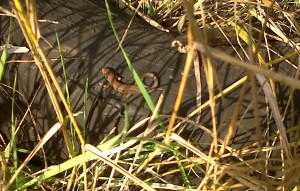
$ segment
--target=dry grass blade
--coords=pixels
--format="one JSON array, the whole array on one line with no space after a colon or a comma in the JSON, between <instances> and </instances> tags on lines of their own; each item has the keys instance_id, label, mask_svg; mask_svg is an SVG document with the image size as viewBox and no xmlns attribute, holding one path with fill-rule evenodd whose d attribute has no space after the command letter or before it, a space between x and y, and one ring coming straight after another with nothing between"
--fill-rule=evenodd
<instances>
[{"instance_id":1,"label":"dry grass blade","mask_svg":"<svg viewBox=\"0 0 300 191\"><path fill-rule=\"evenodd\" d=\"M77 96L78 84L87 74L89 78L84 89L84 117L78 120L84 123L86 139L92 144L85 144L69 105L81 111L80 102L64 102L65 97L51 69L57 66L50 66L39 42L40 34L36 12L35 1L25 0L23 5L20 0L12 0L15 16L0 6L0 10L17 19L35 60L13 60L9 63L20 62L30 62L38 66L59 121L41 140L32 152L21 148L13 148L13 154L19 152L29 153L26 160L19 165L15 161L23 160L12 155L13 166L9 164L11 157L0 157L2 172L0 177L7 189L23 190L41 187L52 190L158 190L296 190L299 183L300 168L298 163L299 132L299 103L296 94L300 89L299 72L295 59L299 54L299 44L294 35L299 33L299 7L291 5L290 2L264 0L260 2L230 1L177 0L173 1L131 1L127 5L145 20L153 20L168 29L188 33L187 47L185 42L186 36L175 37L187 55L182 54L175 64L163 60L160 65L149 60L152 53L160 44L158 30L152 47L151 41L141 49L141 55L125 52L137 42L130 42L131 35L142 27L148 27L132 20L138 18L128 16L129 26L117 17L123 14L112 8L110 12L108 1L95 8L96 12L103 8L103 13L108 15L107 24L103 18L93 17L75 23L76 19L85 16L86 12L71 6L67 7L75 14L65 20L72 26L60 30L63 34L61 42L76 52L85 62L90 55L90 45L94 48L95 44L92 40L106 38L97 29L92 32L77 33L77 24L83 24L88 28L103 23L108 26L110 21L115 37L109 28L105 42L116 39L121 50L135 78L139 79L130 59L136 61L143 58L141 64L155 64L154 71L158 71L161 89L172 85L172 89L166 88L156 104L152 100L159 92L144 96L153 114L150 118L138 110L128 112L125 106L125 115L118 115L119 110L106 103L108 98L115 101L115 97L106 92L102 96L94 86L102 76L95 71L78 68L82 74L74 79L73 72L77 72L77 62L70 61L63 73L70 86L66 86L70 91L67 97ZM24 169L32 170L29 163L40 148L47 149L46 141L62 128L66 143L71 146L65 124L70 117L79 138L75 138L75 145L82 146L82 154L60 162L28 172ZM98 55L87 62L100 61L95 64L83 65L90 69L98 69L108 62L102 63L103 58L123 68L118 51L106 56L106 51L114 50L113 44L105 43L105 52L95 50ZM27 110L22 110L23 117L15 119L19 125L15 132L20 133L28 118L34 120L35 104L39 96L32 99ZM113 126L113 130L104 129L105 138L95 142L89 132L102 134L102 128ZM66 42L72 35L89 39L79 44ZM142 96L138 95L125 103L137 107L136 103ZM94 2L83 2L77 5L87 3L87 7L93 10ZM161 104L164 115L160 115L160 120L156 121ZM174 72L170 77L164 72L166 67ZM120 31L125 31L123 39L119 42L118 35ZM27 101L26 93L18 90L23 94L18 97ZM48 149L42 157L47 164ZM40 31L46 36L48 30L47 26ZM57 43L60 50L65 50L65 45ZM141 29L141 37L148 34L146 30ZM148 50L148 44L151 49L148 56L143 53ZM100 78L89 79L93 73ZM141 81L138 86L145 87L140 79L135 81ZM10 96L9 87L4 94ZM65 107L68 117L62 114ZM162 38L164 43L172 38ZM189 73L194 62L194 72ZM40 3L52 5L52 1ZM167 133L163 127L169 125ZM153 34L153 30L149 29L149 34ZM67 6L66 2L58 5ZM0 140L5 140L1 133ZM143 104L138 108L145 109ZM287 52L280 48L288 48ZM173 91L179 87L178 93ZM170 50L174 55L178 53ZM57 103L62 100L63 105ZM197 61L196 54L200 55ZM69 146L72 155L73 149ZM180 58L186 58L185 62Z\"/></svg>"},{"instance_id":2,"label":"dry grass blade","mask_svg":"<svg viewBox=\"0 0 300 191\"><path fill-rule=\"evenodd\" d=\"M192 65L194 50L190 49L187 54L188 56L186 62L185 68L183 74L182 80L180 85L175 103L172 115L170 120L169 125L166 136L165 143L167 144L171 143L169 141L169 137L173 129L176 119L177 115L181 102L184 91L185 86L187 82L188 77L191 65Z\"/></svg>"},{"instance_id":3,"label":"dry grass blade","mask_svg":"<svg viewBox=\"0 0 300 191\"><path fill-rule=\"evenodd\" d=\"M274 116L275 122L276 120L277 128L278 128L281 140L281 142L284 148L285 154L288 159L292 159L291 150L290 152L289 140L288 142L286 131L280 115L278 105L275 98L270 86L270 85L264 77L257 74L256 77L259 82L262 86L267 98Z\"/></svg>"},{"instance_id":4,"label":"dry grass blade","mask_svg":"<svg viewBox=\"0 0 300 191\"><path fill-rule=\"evenodd\" d=\"M228 130L224 139L224 143L222 144L222 148L221 148L219 153L220 155L224 154L226 148L230 140L231 139L235 129L237 120L238 118L238 114L240 113L240 109L242 104L242 99L243 101L246 92L247 84L249 80L249 76L248 75L245 81L244 86L242 88L239 98L237 102L237 105L232 116L230 123L228 126Z\"/></svg>"},{"instance_id":5,"label":"dry grass blade","mask_svg":"<svg viewBox=\"0 0 300 191\"><path fill-rule=\"evenodd\" d=\"M4 190L8 190L10 186L14 181L23 168L25 167L32 158L42 147L56 132L60 129L61 125L60 123L56 123L45 135L32 151L27 157L25 160L14 173L14 175L10 178L9 182L5 185Z\"/></svg>"},{"instance_id":6,"label":"dry grass blade","mask_svg":"<svg viewBox=\"0 0 300 191\"><path fill-rule=\"evenodd\" d=\"M261 68L259 66L244 62L244 63L232 57L227 55L220 51L214 49L210 49L209 54L210 55L214 58L216 58L220 60L226 61L231 64L244 68L254 73L257 73L261 75L280 82L285 84L291 87L296 89L300 89L300 81L287 76L284 76L275 72ZM280 116L277 111L279 109L275 107L274 102L275 101L270 100L272 105L273 110L271 111L275 112L275 113L277 117L275 118L282 137L283 142L285 146L285 151L288 157L290 154L290 152L287 145L288 142L285 134L284 131L283 125L278 125L282 123L280 118L278 119ZM195 47L198 51L203 51L204 54L206 52L202 49L200 44L196 44ZM260 80L261 84L265 84L265 82ZM273 96L268 94L268 98L272 97ZM259 76L258 79L262 79ZM265 93L269 92L270 91L266 91Z\"/></svg>"},{"instance_id":7,"label":"dry grass blade","mask_svg":"<svg viewBox=\"0 0 300 191\"><path fill-rule=\"evenodd\" d=\"M152 153L150 155L140 166L136 171L135 174L138 174L153 158L154 157L159 153L160 153L160 148L156 148L158 149L156 150ZM161 94L157 104L156 105L155 109L149 120L150 122L151 125L155 118L155 117L158 113L160 108L163 101L163 94ZM135 157L132 164L130 168L131 171L135 162L136 158L139 156L140 152L143 147L144 141L141 141L139 145L138 146L137 150L135 154ZM154 129L149 127L152 127L149 124L148 127L141 136L145 137ZM130 129L134 129L136 128L132 128ZM139 124L138 122L137 124Z\"/></svg>"},{"instance_id":8,"label":"dry grass blade","mask_svg":"<svg viewBox=\"0 0 300 191\"><path fill-rule=\"evenodd\" d=\"M229 62L228 63L245 69L253 73L257 73L261 75L269 78L279 82L288 86L296 89L300 89L300 81L293 78L287 76L283 76L283 75L276 72L270 70L264 69L256 65L243 61L243 62L226 54L223 52L213 48L209 48L209 50L208 51L204 50L202 43L195 43L194 46L195 49L203 53L204 54L208 54L213 58L214 58L218 60Z\"/></svg>"},{"instance_id":9,"label":"dry grass blade","mask_svg":"<svg viewBox=\"0 0 300 191\"><path fill-rule=\"evenodd\" d=\"M121 173L127 177L138 185L142 187L144 189L151 191L155 191L155 190L141 180L131 174L123 168L117 164L105 155L98 149L95 147L91 145L88 144L84 147L86 151L88 151L92 153L101 159L101 160L117 170L117 171Z\"/></svg>"},{"instance_id":10,"label":"dry grass blade","mask_svg":"<svg viewBox=\"0 0 300 191\"><path fill-rule=\"evenodd\" d=\"M4 15L12 17L15 17L15 15L9 11L0 6L0 12L3 12L5 14L0 14L0 15Z\"/></svg>"},{"instance_id":11,"label":"dry grass blade","mask_svg":"<svg viewBox=\"0 0 300 191\"><path fill-rule=\"evenodd\" d=\"M170 137L173 141L175 141L180 144L184 147L185 147L189 150L194 153L202 159L211 164L211 165L218 166L218 165L213 159L202 152L189 143L187 141L176 134L174 133L172 133Z\"/></svg>"},{"instance_id":12,"label":"dry grass blade","mask_svg":"<svg viewBox=\"0 0 300 191\"><path fill-rule=\"evenodd\" d=\"M170 31L166 29L157 22L149 17L138 10L142 4L144 0L142 0L141 2L140 0L138 7L136 8L131 5L126 1L123 1L127 6L134 10L134 12L138 14L140 16L147 22L154 27L160 30L165 32L169 32Z\"/></svg>"},{"instance_id":13,"label":"dry grass blade","mask_svg":"<svg viewBox=\"0 0 300 191\"><path fill-rule=\"evenodd\" d=\"M71 120L73 124L80 141L83 146L84 144L84 139L83 139L78 125L68 104L60 86L56 79L56 78L44 53L39 45L37 37L35 36L27 14L26 14L20 1L16 0L11 4L13 8L20 26L28 44L33 54L35 62L39 68L50 96L51 100L53 104L59 120L64 125L64 118L60 109L57 98L52 88L52 84L49 79L48 74L49 74L54 85L64 105ZM71 147L69 147L71 153L73 155ZM69 139L69 138L65 136L65 139ZM63 127L64 132L65 131Z\"/></svg>"},{"instance_id":14,"label":"dry grass blade","mask_svg":"<svg viewBox=\"0 0 300 191\"><path fill-rule=\"evenodd\" d=\"M170 145L169 138L172 132L176 119L176 118L181 102L184 91L187 81L188 77L193 61L194 55L194 51L193 49L189 49L187 53L187 56L183 73L182 79L179 88L177 96L171 118L170 120L168 129L166 135L165 142L168 146L169 143ZM194 31L196 26L195 22L193 19L193 10L187 2L188 1L184 1L184 4L187 11L192 22L189 23L188 38L188 46L192 47L191 46L194 41L195 35L196 35Z\"/></svg>"},{"instance_id":15,"label":"dry grass blade","mask_svg":"<svg viewBox=\"0 0 300 191\"><path fill-rule=\"evenodd\" d=\"M74 157L75 153L74 149L71 144L70 138L67 131L66 127L65 118L58 102L57 95L53 92L52 83L56 89L73 125L79 139L81 145L86 144L82 136L81 131L74 117L69 104L66 99L64 94L50 65L39 43L40 31L39 33L36 11L32 9L36 9L35 1L27 1L27 14L25 11L22 4L19 0L15 0L10 2L20 27L29 47L32 52L35 62L38 67L43 78L51 100L58 118L63 127L62 129L65 141L70 154ZM71 179L69 183L73 180Z\"/></svg>"},{"instance_id":16,"label":"dry grass blade","mask_svg":"<svg viewBox=\"0 0 300 191\"><path fill-rule=\"evenodd\" d=\"M270 21L267 23L268 28L269 28L277 35L281 38L283 42L287 43L292 47L297 47L298 51L299 50L299 46L295 43L289 38L285 35L285 33L281 30L280 29L272 20L268 20ZM249 10L249 12L263 23L265 19L266 18L260 15L262 14L259 14L252 10ZM263 14L261 15L263 15L267 14L263 12Z\"/></svg>"}]
</instances>

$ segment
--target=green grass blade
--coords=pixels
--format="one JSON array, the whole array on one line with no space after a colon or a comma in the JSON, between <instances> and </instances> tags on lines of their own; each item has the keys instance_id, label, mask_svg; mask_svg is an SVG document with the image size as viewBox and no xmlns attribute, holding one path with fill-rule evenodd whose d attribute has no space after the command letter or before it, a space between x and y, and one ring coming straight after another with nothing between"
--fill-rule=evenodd
<instances>
[{"instance_id":1,"label":"green grass blade","mask_svg":"<svg viewBox=\"0 0 300 191\"><path fill-rule=\"evenodd\" d=\"M12 19L10 19L10 23L8 36L6 42L5 46L4 46L2 54L0 60L0 83L2 80L3 75L4 71L5 65L7 59L8 53L8 46L10 42L11 37L12 25Z\"/></svg>"},{"instance_id":2,"label":"green grass blade","mask_svg":"<svg viewBox=\"0 0 300 191\"><path fill-rule=\"evenodd\" d=\"M155 106L154 102L153 102L151 97L147 91L141 79L136 71L133 66L124 48L121 43L116 30L114 26L114 24L112 20L112 15L110 11L109 4L108 6L107 0L105 0L106 7L109 20L113 31L116 39L118 42L120 48L126 61L131 72L137 85L139 88L143 96L151 111L154 112ZM157 114L156 118L163 129L165 129L165 128L159 115Z\"/></svg>"},{"instance_id":3,"label":"green grass blade","mask_svg":"<svg viewBox=\"0 0 300 191\"><path fill-rule=\"evenodd\" d=\"M45 181L58 174L64 172L77 166L93 159L94 157L95 156L91 153L87 152L84 153L79 155L61 164L53 166L43 173L41 175L37 176L31 180L19 187L17 190L23 190L30 186L35 184L41 181ZM97 148L101 150L101 151L105 151L113 147L119 143L124 134L124 130L122 132L103 144L97 146Z\"/></svg>"},{"instance_id":4,"label":"green grass blade","mask_svg":"<svg viewBox=\"0 0 300 191\"><path fill-rule=\"evenodd\" d=\"M8 55L7 50L7 46L5 46L2 53L0 60L0 81L2 81L2 77L4 72L4 69L7 58L7 53Z\"/></svg>"},{"instance_id":5,"label":"green grass blade","mask_svg":"<svg viewBox=\"0 0 300 191\"><path fill-rule=\"evenodd\" d=\"M17 169L18 167L18 161L17 146L16 142L17 142L16 138L16 134L17 118L15 118L15 114L14 110L15 106L15 96L17 80L17 73L15 74L14 83L13 91L12 104L11 121L12 121L11 134L11 143L13 155L13 163L14 169ZM16 187L18 187L18 177L16 177Z\"/></svg>"},{"instance_id":6,"label":"green grass blade","mask_svg":"<svg viewBox=\"0 0 300 191\"><path fill-rule=\"evenodd\" d=\"M88 79L87 77L85 86L84 101L84 107L83 116L84 120L83 131L83 136L85 140L86 138L86 119L87 119L86 117L87 109L88 93L88 87L89 81L88 83Z\"/></svg>"}]
</instances>

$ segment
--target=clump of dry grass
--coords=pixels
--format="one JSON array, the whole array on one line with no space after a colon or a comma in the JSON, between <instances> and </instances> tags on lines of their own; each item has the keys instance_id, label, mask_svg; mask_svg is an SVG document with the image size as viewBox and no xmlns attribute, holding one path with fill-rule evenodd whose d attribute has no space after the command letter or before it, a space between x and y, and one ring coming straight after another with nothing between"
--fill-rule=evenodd
<instances>
[{"instance_id":1,"label":"clump of dry grass","mask_svg":"<svg viewBox=\"0 0 300 191\"><path fill-rule=\"evenodd\" d=\"M297 143L289 140L297 140L298 134L298 125L284 126L284 119L287 118L286 113L293 115L287 108L294 109L290 101L294 99L291 94L286 107L286 112L282 113L278 107L276 84L281 83L291 88L291 92L300 88L297 71L294 76L288 76L272 71L276 64L284 60L289 62L289 58L299 55L299 27L298 22L299 14L297 2L284 2L268 1L256 2L236 1L232 2L228 1L190 1L193 7L186 4L185 9L177 5L182 3L178 1L171 1L175 7L164 9L169 5L170 1L139 1L142 5L139 11L144 13L151 12L150 16L167 27L177 27L178 32L187 31L188 35L188 46L193 48L200 52L204 66L210 96L209 103L212 117L213 129L210 135L213 137L210 152L205 156L212 160L213 165L206 161L206 173L198 188L231 189L238 185L255 190L263 189L267 190L271 189L294 188L299 182L299 177L294 177L297 172L295 162L299 157L297 153L291 151L299 147L293 144ZM232 65L244 68L250 72L248 76L240 79L227 89L235 90L241 82L245 86L250 83L254 99L257 91L253 83L255 79L259 82L268 101L272 117L276 123L274 128L278 129L276 137L272 136L266 136L265 127L261 127L257 117L256 118L257 129L256 136L257 141L250 144L252 149L257 150L254 153L248 150L248 145L240 150L247 150L246 155L252 156L251 160L243 160L243 154L233 154L231 150L230 141L233 137L243 99L245 92L242 92L235 111L229 124L227 133L222 139L218 133L219 126L216 119L216 100L225 90L220 90L221 94L215 95L214 85L220 83L212 76L216 75L213 60L220 60ZM239 44L243 50L245 43L252 51L244 51L249 61L243 61L234 58L221 51L206 46L214 44L209 41L219 38L215 36L210 39L210 28L217 28L228 42L233 45ZM180 98L184 91L184 87L194 56L193 50L188 52L182 85L173 111L177 111L180 104ZM219 157L229 151L234 156L238 162L218 168L217 162L224 161ZM270 47L277 43L285 43L292 48L292 54L282 55ZM261 51L266 48L270 51L274 51L279 57L275 59L263 57ZM166 139L172 132L175 124L176 112L173 112ZM218 185L225 175L229 175L231 181L227 181L223 184ZM249 107L254 107L254 112L259 112L255 98ZM290 130L296 130L294 137L287 133ZM280 169L276 176L270 175L275 171L272 169ZM276 142L280 142L280 152L278 152ZM281 153L283 154L273 158L273 153ZM286 167L294 172L284 171ZM162 21L167 21L172 25L167 25ZM299 63L291 63L297 66ZM188 3L183 0L183 4ZM201 105L197 111L201 110ZM235 170L231 169L238 166Z\"/></svg>"},{"instance_id":2,"label":"clump of dry grass","mask_svg":"<svg viewBox=\"0 0 300 191\"><path fill-rule=\"evenodd\" d=\"M296 76L287 76L271 70L274 65L291 57L299 55L299 47L295 38L299 33L299 27L297 21L297 4L290 5L283 2L262 1L262 3L239 1L196 1L191 5L184 1L169 1L133 1L132 6L140 6L139 12L149 19L151 17L165 29L176 28L181 32L186 30L188 34L188 51L183 78L176 103L174 103L175 111L180 107L180 95L184 93L184 87L192 66L196 66L196 50L201 56L201 61L205 72L209 96L209 100L203 100L194 111L184 118L178 117L174 111L170 121L168 116L161 116L163 124L169 127L167 132L163 131L160 126L155 124L155 119L160 103L156 105L153 116L144 119L129 128L128 124L124 124L124 131L118 135L105 141L96 147L87 144L81 139L82 154L64 162L42 170L33 174L21 173L27 163L36 152L61 126L65 128L63 116L56 105L55 95L49 82L56 80L47 64L47 60L35 39L39 37L39 33L31 30L36 27L34 22L29 22L29 16L36 19L35 15L26 15L24 11L18 9L18 0L12 3L17 18L32 51L35 51L35 60L40 69L57 112L59 122L49 131L24 162L7 177L7 160L3 155L1 158L3 186L9 187L14 181L16 176L20 176L27 180L23 185L19 185L18 190L43 182L41 185L49 189L80 188L97 190L140 190L141 186L144 190L243 190L287 190L296 189L299 184L299 156L297 152L299 145L299 121L289 126L284 125L285 113L291 115L293 96L289 96L284 113L279 109L278 104L275 85L279 83L288 87L292 90L300 89L300 84L297 71ZM255 141L249 143L238 149L231 145L236 128L244 128L239 125L239 118L246 87L250 87L253 95L253 101L245 106L253 108L256 126ZM221 136L219 132L220 126L216 118L217 111L216 102L229 93L242 86L240 95L230 121L226 125L226 133ZM248 71L248 75L244 76L228 87L215 91L215 86L221 87L216 77L215 60L221 60L231 65L243 68ZM228 42L240 46L249 59L242 61L219 50L207 45L208 33L209 28L217 28ZM254 81L258 81L268 103L267 109L271 114L266 113L274 122L272 129L276 129L276 133L269 134L266 127L261 127L258 116L257 91ZM261 53L262 47L271 47L271 43L284 42L292 48L293 54L287 55L279 55L277 59L264 58ZM201 130L205 136L209 137L210 142L196 142L190 137L197 136L192 133L188 139L184 136L184 132L188 125L192 126L192 131ZM210 108L212 128L208 128L195 120L200 111ZM135 135L135 131L143 127L147 123L147 128L141 134ZM64 105L71 117L73 115L67 104ZM61 171L65 173L64 177L56 177ZM81 137L81 132L77 128L77 136ZM61 99L65 99L63 93L60 93ZM72 122L76 127L76 119ZM200 93L205 90L197 89ZM66 136L66 143L70 142ZM35 5L29 3L28 7ZM56 86L56 91L61 88ZM204 150L203 145L208 146Z\"/></svg>"}]
</instances>

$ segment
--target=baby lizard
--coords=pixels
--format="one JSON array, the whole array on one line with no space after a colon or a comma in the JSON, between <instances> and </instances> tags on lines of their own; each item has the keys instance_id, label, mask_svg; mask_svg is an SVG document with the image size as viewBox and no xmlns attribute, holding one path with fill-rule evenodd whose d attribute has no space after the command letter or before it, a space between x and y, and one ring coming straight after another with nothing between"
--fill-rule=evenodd
<instances>
[{"instance_id":1,"label":"baby lizard","mask_svg":"<svg viewBox=\"0 0 300 191\"><path fill-rule=\"evenodd\" d=\"M102 72L105 77L108 81L110 86L111 86L117 91L122 94L129 95L134 94L141 93L137 85L129 84L122 81L122 76L118 74L116 70L114 68L108 67L104 67L103 69L102 67ZM156 90L159 84L157 76L154 73L148 72L142 76L142 80L144 80L146 78L151 78L153 81L153 85L149 86L151 87L146 87L148 91L152 92L152 91Z\"/></svg>"}]
</instances>

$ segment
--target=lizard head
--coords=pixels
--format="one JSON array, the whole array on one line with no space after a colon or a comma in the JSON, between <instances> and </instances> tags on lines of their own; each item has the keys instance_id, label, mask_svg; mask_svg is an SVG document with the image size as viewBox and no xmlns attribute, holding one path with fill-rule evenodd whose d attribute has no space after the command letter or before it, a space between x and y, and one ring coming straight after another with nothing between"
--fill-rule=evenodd
<instances>
[{"instance_id":1,"label":"lizard head","mask_svg":"<svg viewBox=\"0 0 300 191\"><path fill-rule=\"evenodd\" d=\"M102 70L103 75L106 77L111 74L114 69L109 67L103 67Z\"/></svg>"},{"instance_id":2,"label":"lizard head","mask_svg":"<svg viewBox=\"0 0 300 191\"><path fill-rule=\"evenodd\" d=\"M108 67L103 67L102 70L103 75L108 79L109 78L114 78L114 79L119 81L122 80L123 77L117 73L117 72L114 68Z\"/></svg>"}]
</instances>

